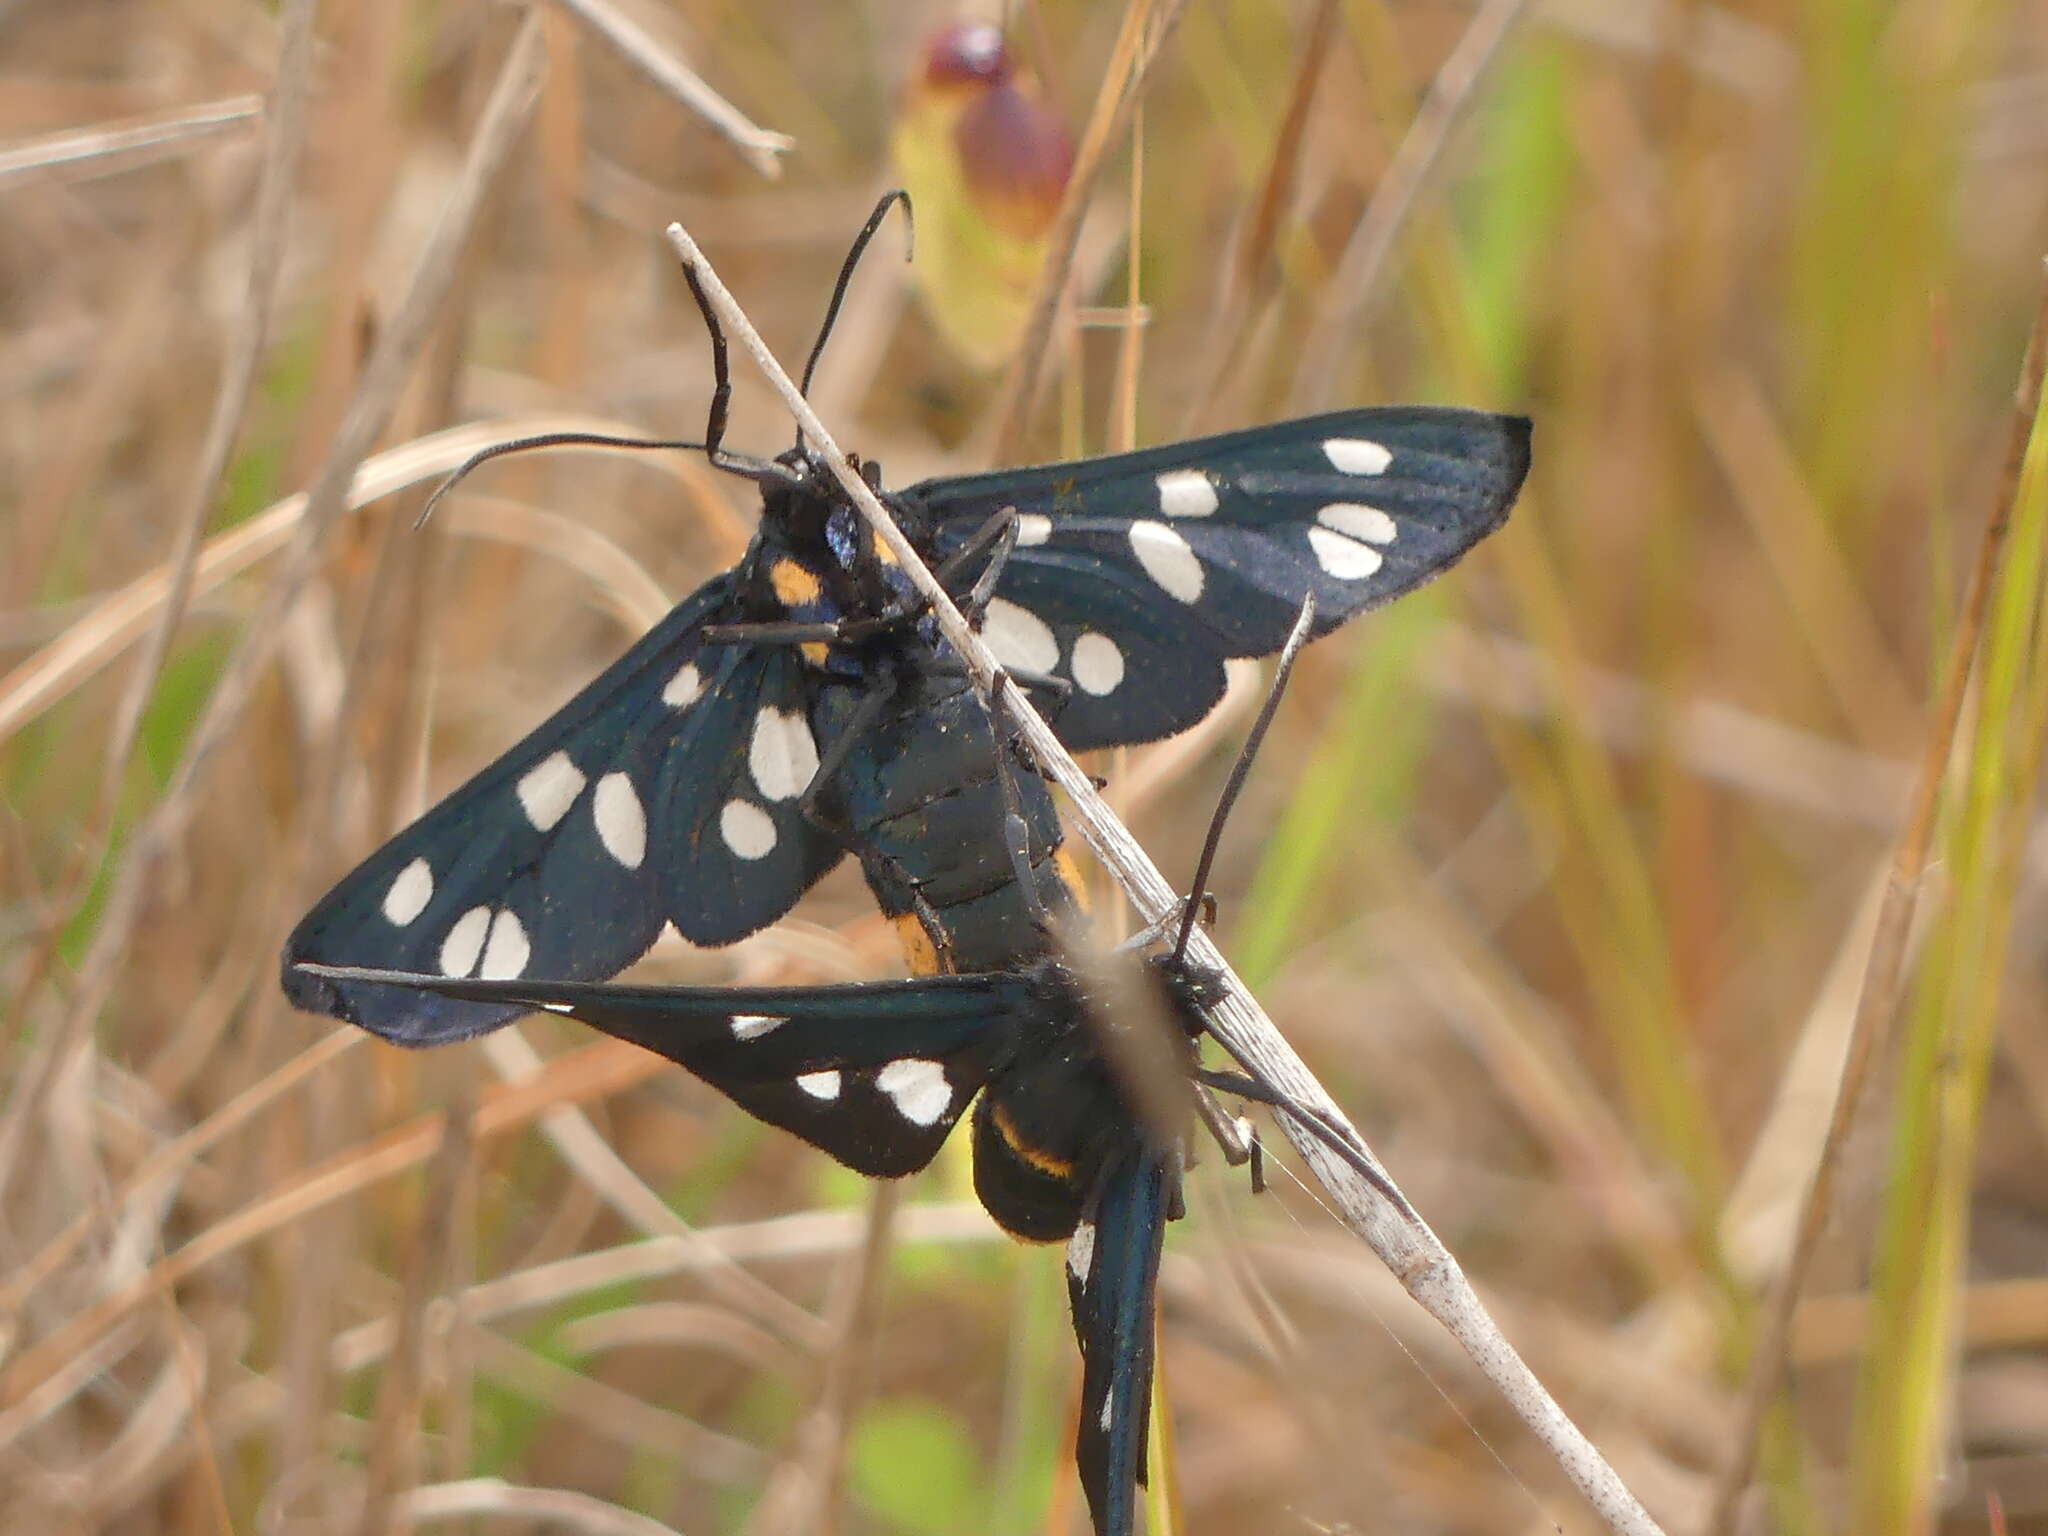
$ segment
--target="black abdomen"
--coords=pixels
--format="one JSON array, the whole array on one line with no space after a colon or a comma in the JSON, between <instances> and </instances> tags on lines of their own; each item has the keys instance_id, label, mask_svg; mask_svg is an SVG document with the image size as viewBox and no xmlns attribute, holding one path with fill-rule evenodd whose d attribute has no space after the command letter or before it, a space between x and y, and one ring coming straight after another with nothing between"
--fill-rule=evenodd
<instances>
[{"instance_id":1,"label":"black abdomen","mask_svg":"<svg viewBox=\"0 0 2048 1536\"><path fill-rule=\"evenodd\" d=\"M1075 902L1057 861L1062 835L1049 788L999 745L983 705L964 678L924 675L891 699L880 720L857 741L834 786L868 882L886 915L913 920L932 953L923 954L914 934L904 934L914 969L962 973L1005 969L1047 953L1048 943L1038 921L1040 908L1020 889L1005 833L1008 798L997 776L999 751L1025 825L1026 846L1039 904L1056 912Z\"/></svg>"}]
</instances>

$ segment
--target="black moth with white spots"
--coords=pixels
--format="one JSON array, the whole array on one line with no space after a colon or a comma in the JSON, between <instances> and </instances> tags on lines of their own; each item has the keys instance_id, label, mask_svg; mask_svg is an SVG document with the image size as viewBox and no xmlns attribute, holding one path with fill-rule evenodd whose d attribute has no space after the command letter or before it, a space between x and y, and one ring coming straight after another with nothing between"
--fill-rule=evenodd
<instances>
[{"instance_id":1,"label":"black moth with white spots","mask_svg":"<svg viewBox=\"0 0 2048 1536\"><path fill-rule=\"evenodd\" d=\"M473 1034L513 1016L508 1008L309 976L297 961L486 979L607 977L642 955L666 923L695 944L729 943L777 919L850 847L889 915L913 918L936 949L925 969L997 968L1018 959L1017 930L1033 930L1031 901L1016 891L993 783L996 741L956 661L918 610L908 583L817 461L800 447L750 471L765 490L760 532L737 568L710 580L548 721L346 876L301 922L284 948L284 987L294 1002L411 1043ZM1270 653L1282 643L1305 592L1316 594L1318 635L1439 575L1506 517L1529 463L1527 420L1453 408L1393 407L1341 412L1111 457L928 482L883 497L914 543L964 596L989 564L992 533L1015 526L980 618L984 637L1003 664L1049 684L1054 728L1073 750L1152 740L1191 726L1221 698L1226 658ZM1023 779L1032 865L1050 860L1060 836L1048 794Z\"/></svg>"},{"instance_id":2,"label":"black moth with white spots","mask_svg":"<svg viewBox=\"0 0 2048 1536\"><path fill-rule=\"evenodd\" d=\"M865 1173L893 1176L924 1166L975 1093L976 1189L994 1216L1018 1236L1069 1241L1069 1287L1086 1369L1077 1458L1098 1533L1130 1532L1149 1407L1154 1279L1177 1179L1176 1155L1146 1134L1083 1028L1084 1002L1047 952L1046 909L1070 903L1056 811L1043 780L1004 769L1008 750L896 563L802 444L769 462L724 451L725 347L714 323L709 461L761 485L761 529L738 566L706 583L556 714L350 873L301 920L283 950L282 985L294 1002L412 1046L463 1039L537 1008L569 1013L679 1061L749 1109ZM1319 634L1440 574L1507 517L1529 465L1527 420L1451 408L1398 407L1341 412L1118 456L923 483L881 498L1020 682L1046 690L1055 728L1073 750L1150 741L1193 725L1222 697L1225 659L1276 652L1312 592ZM667 924L696 944L726 944L774 921L850 850L921 972L974 972L848 989L656 989L596 985L643 954ZM1166 966L1165 1004L1192 1037L1200 1028L1200 983ZM844 280L894 196L879 205L840 276Z\"/></svg>"},{"instance_id":3,"label":"black moth with white spots","mask_svg":"<svg viewBox=\"0 0 2048 1536\"><path fill-rule=\"evenodd\" d=\"M1164 1227L1178 1205L1179 1153L1147 1134L1101 1053L1099 1029L1116 1027L1065 966L1045 957L1004 971L818 987L718 988L434 977L375 970L324 968L307 981L383 987L510 1010L563 1013L673 1060L769 1123L781 1126L861 1173L895 1177L926 1166L972 1100L976 1194L998 1222L1020 1238L1067 1241L1066 1275L1084 1370L1076 1459L1098 1533L1125 1536L1133 1529L1135 1487L1143 1480L1152 1373L1154 1298ZM1150 966L1159 1010L1177 1024L1186 1069L1216 987L1201 971L1162 957Z\"/></svg>"}]
</instances>

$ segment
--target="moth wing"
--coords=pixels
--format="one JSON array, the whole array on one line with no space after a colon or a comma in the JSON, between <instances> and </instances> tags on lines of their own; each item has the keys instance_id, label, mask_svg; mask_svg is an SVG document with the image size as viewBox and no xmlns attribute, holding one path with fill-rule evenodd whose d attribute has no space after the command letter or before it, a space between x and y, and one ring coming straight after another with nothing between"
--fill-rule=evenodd
<instances>
[{"instance_id":1,"label":"moth wing","mask_svg":"<svg viewBox=\"0 0 2048 1536\"><path fill-rule=\"evenodd\" d=\"M542 725L372 854L316 903L290 935L281 958L284 990L297 1006L344 1019L406 1044L471 1036L514 1017L513 1010L416 991L379 990L320 978L302 962L499 979L530 973L577 978L613 974L644 953L667 920L695 943L727 943L782 916L838 853L801 819L786 784L811 742L779 722L806 718L806 684L795 656L767 647L704 647L703 627L727 616L732 582L723 575L702 587Z\"/></svg>"}]
</instances>

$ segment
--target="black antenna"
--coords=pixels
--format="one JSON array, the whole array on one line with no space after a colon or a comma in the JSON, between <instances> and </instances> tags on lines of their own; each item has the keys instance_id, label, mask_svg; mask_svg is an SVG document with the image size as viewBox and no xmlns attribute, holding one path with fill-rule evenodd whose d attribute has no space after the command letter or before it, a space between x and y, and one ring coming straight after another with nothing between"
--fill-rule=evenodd
<instances>
[{"instance_id":1,"label":"black antenna","mask_svg":"<svg viewBox=\"0 0 2048 1536\"><path fill-rule=\"evenodd\" d=\"M852 277L865 251L891 209L900 203L903 209L908 232L906 260L910 259L914 246L914 221L911 201L907 192L899 188L885 192L852 243L838 274L824 318L801 375L799 392L808 397L816 368L833 329ZM800 449L804 443L800 427L796 440Z\"/></svg>"},{"instance_id":2,"label":"black antenna","mask_svg":"<svg viewBox=\"0 0 2048 1536\"><path fill-rule=\"evenodd\" d=\"M1204 843L1172 953L1175 963L1182 959L1206 890L1225 822L1248 777L1252 765L1287 686L1295 660L1310 634L1316 607L1313 591L1305 595L1297 620L1278 656L1275 674L1262 708L1245 740L1213 814Z\"/></svg>"},{"instance_id":3,"label":"black antenna","mask_svg":"<svg viewBox=\"0 0 2048 1536\"><path fill-rule=\"evenodd\" d=\"M525 453L530 449L702 449L702 442L684 442L667 438L615 438L606 432L537 432L528 438L513 438L508 442L497 442L470 455L438 483L412 522L413 528L423 528L443 500L478 467L512 453Z\"/></svg>"}]
</instances>

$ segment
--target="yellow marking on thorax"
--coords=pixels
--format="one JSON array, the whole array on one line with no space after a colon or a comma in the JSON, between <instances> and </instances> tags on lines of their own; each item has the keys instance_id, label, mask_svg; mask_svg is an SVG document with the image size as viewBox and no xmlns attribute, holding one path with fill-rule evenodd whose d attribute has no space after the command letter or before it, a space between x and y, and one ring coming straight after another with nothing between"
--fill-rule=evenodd
<instances>
[{"instance_id":1,"label":"yellow marking on thorax","mask_svg":"<svg viewBox=\"0 0 2048 1536\"><path fill-rule=\"evenodd\" d=\"M827 665L830 647L826 642L805 642L799 648L806 662L821 669Z\"/></svg>"},{"instance_id":2,"label":"yellow marking on thorax","mask_svg":"<svg viewBox=\"0 0 2048 1536\"><path fill-rule=\"evenodd\" d=\"M1044 1150L1026 1143L1010 1119L1006 1107L995 1102L991 1106L990 1119L1006 1145L1023 1161L1038 1172L1063 1181L1070 1179L1074 1170L1072 1162L1058 1157Z\"/></svg>"},{"instance_id":3,"label":"yellow marking on thorax","mask_svg":"<svg viewBox=\"0 0 2048 1536\"><path fill-rule=\"evenodd\" d=\"M891 547L870 529L868 533L869 545L876 559L883 565L893 567L899 566L900 562Z\"/></svg>"},{"instance_id":4,"label":"yellow marking on thorax","mask_svg":"<svg viewBox=\"0 0 2048 1536\"><path fill-rule=\"evenodd\" d=\"M1091 908L1091 898L1078 866L1067 847L1063 846L1055 851L1052 861L1055 871L1073 898L1077 910L1085 915Z\"/></svg>"},{"instance_id":5,"label":"yellow marking on thorax","mask_svg":"<svg viewBox=\"0 0 2048 1536\"><path fill-rule=\"evenodd\" d=\"M931 936L913 912L904 912L890 918L912 975L933 975L945 973L946 969Z\"/></svg>"},{"instance_id":6,"label":"yellow marking on thorax","mask_svg":"<svg viewBox=\"0 0 2048 1536\"><path fill-rule=\"evenodd\" d=\"M794 560L783 558L774 562L769 573L772 587L778 598L787 608L800 608L817 602L822 594L822 583L815 574Z\"/></svg>"}]
</instances>

